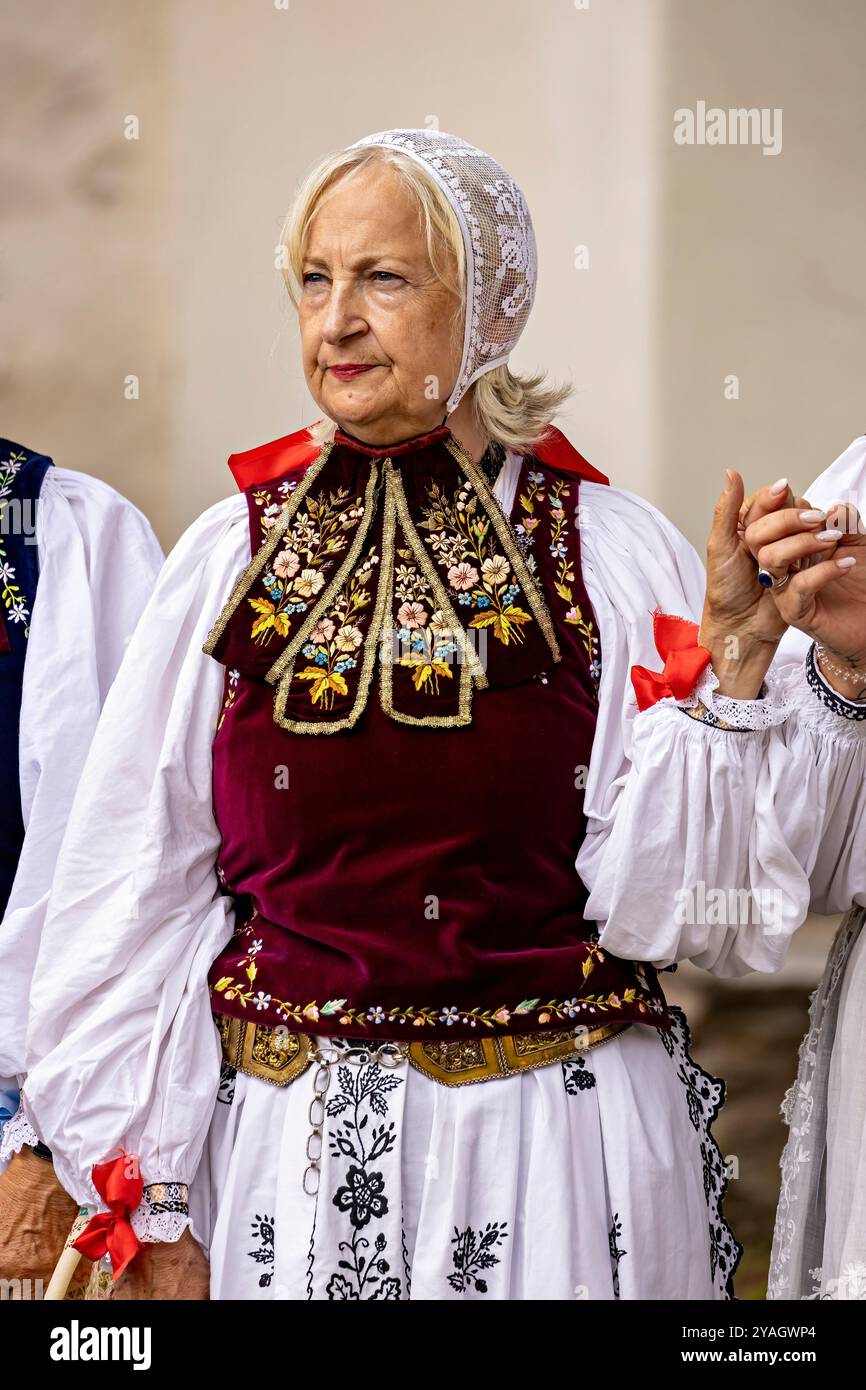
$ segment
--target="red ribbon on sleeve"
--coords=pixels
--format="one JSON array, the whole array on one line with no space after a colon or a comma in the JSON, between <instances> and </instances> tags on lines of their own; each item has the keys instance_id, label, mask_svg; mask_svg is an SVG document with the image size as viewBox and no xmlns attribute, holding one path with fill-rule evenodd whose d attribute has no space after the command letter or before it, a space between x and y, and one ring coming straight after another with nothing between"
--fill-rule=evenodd
<instances>
[{"instance_id":1,"label":"red ribbon on sleeve","mask_svg":"<svg viewBox=\"0 0 866 1390\"><path fill-rule=\"evenodd\" d=\"M672 696L676 699L686 698L692 691L699 677L711 659L711 653L697 642L699 628L697 624L677 616L662 614L657 608L653 614L653 633L656 649L665 662L661 672L651 671L639 665L631 666L631 678L640 711L645 710L662 698Z\"/></svg>"},{"instance_id":2,"label":"red ribbon on sleeve","mask_svg":"<svg viewBox=\"0 0 866 1390\"><path fill-rule=\"evenodd\" d=\"M114 1282L118 1279L141 1247L129 1220L129 1215L139 1204L144 1190L137 1157L122 1152L120 1157L106 1163L94 1165L92 1169L92 1181L97 1191L110 1210L93 1216L82 1233L73 1243L73 1247L92 1260L97 1260L108 1252L112 1265ZM129 1176L131 1170L135 1173L134 1177Z\"/></svg>"}]
</instances>

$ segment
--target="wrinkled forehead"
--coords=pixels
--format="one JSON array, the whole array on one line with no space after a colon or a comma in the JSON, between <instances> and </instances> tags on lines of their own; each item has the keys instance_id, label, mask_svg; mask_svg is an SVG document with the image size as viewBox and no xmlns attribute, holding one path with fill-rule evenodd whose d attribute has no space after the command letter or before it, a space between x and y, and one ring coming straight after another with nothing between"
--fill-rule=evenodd
<instances>
[{"instance_id":1,"label":"wrinkled forehead","mask_svg":"<svg viewBox=\"0 0 866 1390\"><path fill-rule=\"evenodd\" d=\"M393 169L375 161L352 173L357 174L336 182L324 193L307 226L303 244L305 259L310 260L338 255L343 261L362 268L380 256L411 269L430 263L422 215L418 202Z\"/></svg>"}]
</instances>

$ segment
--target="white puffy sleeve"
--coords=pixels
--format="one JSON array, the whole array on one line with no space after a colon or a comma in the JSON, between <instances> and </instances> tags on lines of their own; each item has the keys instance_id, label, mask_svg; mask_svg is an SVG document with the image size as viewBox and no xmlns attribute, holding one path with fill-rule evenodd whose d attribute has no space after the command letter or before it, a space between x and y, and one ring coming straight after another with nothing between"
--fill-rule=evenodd
<instances>
[{"instance_id":1,"label":"white puffy sleeve","mask_svg":"<svg viewBox=\"0 0 866 1390\"><path fill-rule=\"evenodd\" d=\"M219 1087L220 1049L211 1013L206 974L234 928L231 899L220 892L215 867L221 838L213 816L211 746L220 710L225 672L201 648L236 576L248 561L249 539L245 499L240 495L214 505L187 530L166 562L108 696L91 746L60 853L35 972L27 1040L25 1098L33 1124L52 1151L59 1179L77 1201L99 1206L90 1176L92 1165L122 1149L139 1156L144 1184L190 1183L196 1171Z\"/></svg>"},{"instance_id":2,"label":"white puffy sleeve","mask_svg":"<svg viewBox=\"0 0 866 1390\"><path fill-rule=\"evenodd\" d=\"M21 802L25 836L0 935L0 1074L12 1078L23 1072L30 983L43 927L52 874L76 788L101 708L165 557L145 515L112 488L94 477L54 466L47 470L35 514L39 578L27 645L20 715L19 752Z\"/></svg>"},{"instance_id":3,"label":"white puffy sleeve","mask_svg":"<svg viewBox=\"0 0 866 1390\"><path fill-rule=\"evenodd\" d=\"M651 961L661 969L684 958L724 976L779 968L790 937L809 909L809 883L783 833L768 767L769 743L783 739L788 707L767 687L766 697L750 701L723 699L714 693L718 681L709 667L688 699L663 698L640 713L630 675L635 663L657 671L664 665L654 645L652 613L656 610L700 623L705 587L704 570L694 549L658 510L632 493L600 484L581 483L580 520L584 578L600 629L602 658L599 716L585 791L586 835L575 864L589 892L585 915L599 924L601 944L622 958Z\"/></svg>"}]
</instances>

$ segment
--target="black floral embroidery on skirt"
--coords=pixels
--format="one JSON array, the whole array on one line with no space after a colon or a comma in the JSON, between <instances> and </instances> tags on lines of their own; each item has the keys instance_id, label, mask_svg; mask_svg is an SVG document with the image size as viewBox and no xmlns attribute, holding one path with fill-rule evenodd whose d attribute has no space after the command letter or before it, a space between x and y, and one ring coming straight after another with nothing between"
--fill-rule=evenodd
<instances>
[{"instance_id":1,"label":"black floral embroidery on skirt","mask_svg":"<svg viewBox=\"0 0 866 1390\"><path fill-rule=\"evenodd\" d=\"M618 1267L622 1257L629 1252L618 1247L618 1241L622 1233L621 1221L617 1213L614 1213L609 1234L609 1245L612 1264L612 1274L615 1297L620 1298L620 1287Z\"/></svg>"},{"instance_id":2,"label":"black floral embroidery on skirt","mask_svg":"<svg viewBox=\"0 0 866 1390\"><path fill-rule=\"evenodd\" d=\"M563 1059L562 1064L566 1092L570 1095L575 1095L596 1086L596 1077L592 1069L587 1067L585 1057L581 1056L575 1059Z\"/></svg>"},{"instance_id":3,"label":"black floral embroidery on skirt","mask_svg":"<svg viewBox=\"0 0 866 1390\"><path fill-rule=\"evenodd\" d=\"M328 1117L342 1117L342 1122L330 1135L330 1149L335 1158L349 1159L342 1182L332 1196L333 1205L346 1214L352 1229L351 1239L339 1243L342 1256L325 1289L330 1300L399 1300L402 1292L401 1278L392 1273L385 1232L363 1234L390 1211L384 1171L374 1165L394 1149L397 1139L394 1122L371 1124L373 1116L385 1120L388 1113L387 1094L403 1082L403 1078L394 1076L376 1062L360 1066L341 1064L337 1069L340 1090L326 1105Z\"/></svg>"},{"instance_id":4,"label":"black floral embroidery on skirt","mask_svg":"<svg viewBox=\"0 0 866 1390\"><path fill-rule=\"evenodd\" d=\"M236 1069L224 1062L220 1074L217 1102L230 1106L233 1102L235 1091Z\"/></svg>"},{"instance_id":5,"label":"black floral embroidery on skirt","mask_svg":"<svg viewBox=\"0 0 866 1390\"><path fill-rule=\"evenodd\" d=\"M258 1264L267 1266L259 1276L259 1287L264 1288L269 1287L272 1281L274 1270L274 1221L272 1217L256 1214L252 1223L252 1239L260 1242L255 1249L246 1253Z\"/></svg>"},{"instance_id":6,"label":"black floral embroidery on skirt","mask_svg":"<svg viewBox=\"0 0 866 1390\"><path fill-rule=\"evenodd\" d=\"M452 1288L461 1293L472 1287L479 1293L488 1293L487 1281L479 1277L479 1272L490 1268L499 1263L499 1257L493 1254L493 1248L509 1235L506 1229L507 1221L501 1223L489 1222L483 1231L476 1232L471 1226L461 1232L455 1227L451 1244L455 1246L452 1256L455 1272L447 1276Z\"/></svg>"}]
</instances>

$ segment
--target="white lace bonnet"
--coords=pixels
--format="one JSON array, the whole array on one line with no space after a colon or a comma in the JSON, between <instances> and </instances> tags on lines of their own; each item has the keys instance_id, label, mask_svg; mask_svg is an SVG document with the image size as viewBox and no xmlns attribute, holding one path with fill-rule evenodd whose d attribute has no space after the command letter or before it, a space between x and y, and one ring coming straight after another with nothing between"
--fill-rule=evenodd
<instances>
[{"instance_id":1,"label":"white lace bonnet","mask_svg":"<svg viewBox=\"0 0 866 1390\"><path fill-rule=\"evenodd\" d=\"M398 149L421 163L444 191L461 227L465 251L466 275L466 316L462 360L454 388L446 404L447 414L453 411L471 384L485 373L507 361L524 328L534 300L537 280L537 247L528 207L520 186L494 158L454 135L432 129L389 129L363 138L347 148L373 145Z\"/></svg>"}]
</instances>

